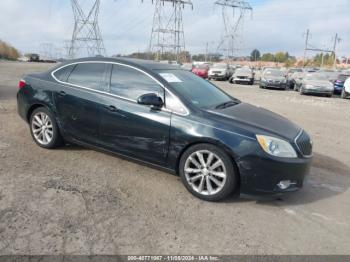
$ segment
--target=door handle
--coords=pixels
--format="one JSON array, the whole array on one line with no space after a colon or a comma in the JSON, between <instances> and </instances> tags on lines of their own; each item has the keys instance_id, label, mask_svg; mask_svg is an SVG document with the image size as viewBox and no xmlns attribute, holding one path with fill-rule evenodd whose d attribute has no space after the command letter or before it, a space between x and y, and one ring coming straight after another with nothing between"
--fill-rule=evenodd
<instances>
[{"instance_id":1,"label":"door handle","mask_svg":"<svg viewBox=\"0 0 350 262\"><path fill-rule=\"evenodd\" d=\"M62 91L60 91L59 94L61 96L65 96L66 94L66 92Z\"/></svg>"},{"instance_id":2,"label":"door handle","mask_svg":"<svg viewBox=\"0 0 350 262\"><path fill-rule=\"evenodd\" d=\"M104 106L106 109L112 112L117 112L118 110L119 109L112 105L108 106Z\"/></svg>"}]
</instances>

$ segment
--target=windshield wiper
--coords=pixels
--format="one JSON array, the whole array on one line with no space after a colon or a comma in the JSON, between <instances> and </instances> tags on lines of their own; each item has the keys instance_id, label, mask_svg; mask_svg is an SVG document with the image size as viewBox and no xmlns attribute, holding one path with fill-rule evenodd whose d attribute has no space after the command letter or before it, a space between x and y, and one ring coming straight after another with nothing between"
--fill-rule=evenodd
<instances>
[{"instance_id":1,"label":"windshield wiper","mask_svg":"<svg viewBox=\"0 0 350 262\"><path fill-rule=\"evenodd\" d=\"M226 108L239 104L239 102L238 101L230 100L232 101L225 102L216 106L215 108L218 109L222 109Z\"/></svg>"}]
</instances>

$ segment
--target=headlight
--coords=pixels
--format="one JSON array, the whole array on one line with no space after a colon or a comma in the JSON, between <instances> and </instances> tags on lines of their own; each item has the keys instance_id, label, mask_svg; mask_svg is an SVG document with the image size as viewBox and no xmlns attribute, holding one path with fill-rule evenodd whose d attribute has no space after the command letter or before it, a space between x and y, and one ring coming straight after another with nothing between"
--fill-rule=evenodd
<instances>
[{"instance_id":1,"label":"headlight","mask_svg":"<svg viewBox=\"0 0 350 262\"><path fill-rule=\"evenodd\" d=\"M305 86L306 90L308 88L314 88L314 86L309 84L306 84Z\"/></svg>"},{"instance_id":2,"label":"headlight","mask_svg":"<svg viewBox=\"0 0 350 262\"><path fill-rule=\"evenodd\" d=\"M287 81L288 80L284 78L282 81L282 83L286 83Z\"/></svg>"},{"instance_id":3,"label":"headlight","mask_svg":"<svg viewBox=\"0 0 350 262\"><path fill-rule=\"evenodd\" d=\"M278 138L268 136L260 135L256 135L258 142L265 152L271 155L278 157L293 158L297 158L297 154L296 152L289 142L286 141Z\"/></svg>"}]
</instances>

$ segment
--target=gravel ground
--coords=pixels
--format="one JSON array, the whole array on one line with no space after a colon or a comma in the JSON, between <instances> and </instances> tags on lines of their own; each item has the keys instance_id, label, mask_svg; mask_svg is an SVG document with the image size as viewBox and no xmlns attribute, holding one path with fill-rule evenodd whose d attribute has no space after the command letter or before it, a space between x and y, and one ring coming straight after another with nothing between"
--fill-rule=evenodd
<instances>
[{"instance_id":1,"label":"gravel ground","mask_svg":"<svg viewBox=\"0 0 350 262\"><path fill-rule=\"evenodd\" d=\"M215 82L223 89L241 100L267 108L289 118L309 132L313 138L315 154L310 176L304 188L295 194L278 199L243 196L239 199L233 198L221 203L210 203L199 200L186 191L178 177L149 168L106 154L75 146L69 146L50 151L39 148L31 140L28 127L17 115L15 97L18 81L22 74L45 69L53 65L0 62L0 254L200 254L350 254L350 166L350 100L300 95L292 91L261 90L255 86L232 85L224 82Z\"/></svg>"}]
</instances>

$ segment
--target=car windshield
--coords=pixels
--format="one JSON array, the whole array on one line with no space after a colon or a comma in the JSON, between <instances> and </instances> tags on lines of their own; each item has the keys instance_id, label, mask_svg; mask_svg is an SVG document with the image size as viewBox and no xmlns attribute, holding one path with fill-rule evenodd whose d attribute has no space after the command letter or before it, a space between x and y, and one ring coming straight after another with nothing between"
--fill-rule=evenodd
<instances>
[{"instance_id":1,"label":"car windshield","mask_svg":"<svg viewBox=\"0 0 350 262\"><path fill-rule=\"evenodd\" d=\"M206 65L198 65L196 66L195 67L195 68L200 69L208 69L208 66Z\"/></svg>"},{"instance_id":2,"label":"car windshield","mask_svg":"<svg viewBox=\"0 0 350 262\"><path fill-rule=\"evenodd\" d=\"M213 68L226 69L227 67L227 65L225 64L215 64L214 63Z\"/></svg>"},{"instance_id":3,"label":"car windshield","mask_svg":"<svg viewBox=\"0 0 350 262\"><path fill-rule=\"evenodd\" d=\"M342 74L340 76L339 74L338 80L342 81L346 81L348 77L349 79L350 75L346 75Z\"/></svg>"},{"instance_id":4,"label":"car windshield","mask_svg":"<svg viewBox=\"0 0 350 262\"><path fill-rule=\"evenodd\" d=\"M248 68L241 68L236 70L236 74L243 74L241 73L246 74L250 74L251 72L252 71Z\"/></svg>"},{"instance_id":5,"label":"car windshield","mask_svg":"<svg viewBox=\"0 0 350 262\"><path fill-rule=\"evenodd\" d=\"M324 74L318 73L310 73L312 74L307 74L305 77L306 80L317 80L328 81L327 75L326 77Z\"/></svg>"},{"instance_id":6,"label":"car windshield","mask_svg":"<svg viewBox=\"0 0 350 262\"><path fill-rule=\"evenodd\" d=\"M266 70L264 74L267 76L284 76L283 72L279 70Z\"/></svg>"},{"instance_id":7,"label":"car windshield","mask_svg":"<svg viewBox=\"0 0 350 262\"><path fill-rule=\"evenodd\" d=\"M183 97L189 101L190 103L199 108L214 108L220 105L231 101L238 102L238 100L234 100L218 88L209 82L197 76L190 72L181 70L157 70L158 74L168 82L172 87L175 90Z\"/></svg>"},{"instance_id":8,"label":"car windshield","mask_svg":"<svg viewBox=\"0 0 350 262\"><path fill-rule=\"evenodd\" d=\"M302 72L302 69L291 69L290 68L289 73Z\"/></svg>"}]
</instances>

